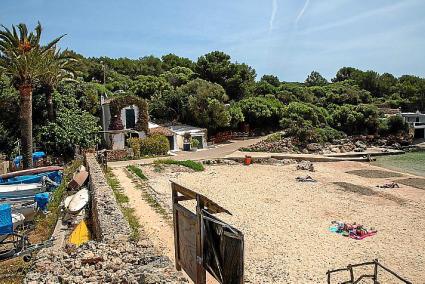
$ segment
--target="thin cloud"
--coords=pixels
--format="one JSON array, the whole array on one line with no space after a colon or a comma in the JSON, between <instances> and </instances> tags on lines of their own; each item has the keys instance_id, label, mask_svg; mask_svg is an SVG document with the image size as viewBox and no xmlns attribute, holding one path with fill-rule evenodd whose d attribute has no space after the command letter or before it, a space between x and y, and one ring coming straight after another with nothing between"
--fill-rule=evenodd
<instances>
[{"instance_id":1,"label":"thin cloud","mask_svg":"<svg viewBox=\"0 0 425 284\"><path fill-rule=\"evenodd\" d=\"M295 21L296 26L304 14L308 7L310 2L310 0L306 0L303 7L297 17Z\"/></svg>"},{"instance_id":2,"label":"thin cloud","mask_svg":"<svg viewBox=\"0 0 425 284\"><path fill-rule=\"evenodd\" d=\"M412 2L404 1L400 2L372 10L368 10L362 13L352 16L353 17L344 18L338 21L335 21L321 25L312 27L307 29L302 32L304 33L309 33L327 30L334 28L340 27L346 25L357 22L366 18L373 17L377 17L380 15L387 15L394 11L396 11L412 4Z\"/></svg>"},{"instance_id":3,"label":"thin cloud","mask_svg":"<svg viewBox=\"0 0 425 284\"><path fill-rule=\"evenodd\" d=\"M269 24L269 32L271 32L274 28L274 23L278 7L278 5L277 0L272 0L272 10L270 19Z\"/></svg>"}]
</instances>

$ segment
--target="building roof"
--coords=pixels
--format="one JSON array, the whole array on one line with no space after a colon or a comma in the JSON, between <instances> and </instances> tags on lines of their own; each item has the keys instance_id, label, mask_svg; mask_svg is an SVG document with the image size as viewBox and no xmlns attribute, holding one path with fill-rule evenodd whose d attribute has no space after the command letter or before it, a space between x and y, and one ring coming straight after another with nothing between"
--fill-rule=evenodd
<instances>
[{"instance_id":1,"label":"building roof","mask_svg":"<svg viewBox=\"0 0 425 284\"><path fill-rule=\"evenodd\" d=\"M160 127L150 128L149 130L151 135L152 134L160 134L166 136L174 136L174 132L169 129L168 128L159 126Z\"/></svg>"},{"instance_id":2,"label":"building roof","mask_svg":"<svg viewBox=\"0 0 425 284\"><path fill-rule=\"evenodd\" d=\"M182 135L187 132L192 134L197 133L205 133L206 131L206 129L205 128L201 128L184 124L174 124L170 125L164 125L172 131L179 135Z\"/></svg>"},{"instance_id":3,"label":"building roof","mask_svg":"<svg viewBox=\"0 0 425 284\"><path fill-rule=\"evenodd\" d=\"M379 108L379 110L383 112L383 113L387 115L391 115L400 114L401 112L401 110L397 108L396 109L390 108Z\"/></svg>"},{"instance_id":4,"label":"building roof","mask_svg":"<svg viewBox=\"0 0 425 284\"><path fill-rule=\"evenodd\" d=\"M148 128L151 129L159 127L161 127L161 126L157 124L152 122L148 122Z\"/></svg>"},{"instance_id":5,"label":"building roof","mask_svg":"<svg viewBox=\"0 0 425 284\"><path fill-rule=\"evenodd\" d=\"M425 116L425 113L422 113L418 111L416 112L411 112L401 113L402 116Z\"/></svg>"}]
</instances>

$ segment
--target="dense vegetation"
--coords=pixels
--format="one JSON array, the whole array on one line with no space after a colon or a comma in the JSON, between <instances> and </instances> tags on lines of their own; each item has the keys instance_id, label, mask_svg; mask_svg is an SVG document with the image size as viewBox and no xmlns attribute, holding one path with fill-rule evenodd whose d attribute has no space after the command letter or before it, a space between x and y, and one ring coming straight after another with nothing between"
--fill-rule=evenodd
<instances>
[{"instance_id":1,"label":"dense vegetation","mask_svg":"<svg viewBox=\"0 0 425 284\"><path fill-rule=\"evenodd\" d=\"M296 136L303 142L323 142L346 135L367 134L389 135L406 129L400 118L385 119L379 108L400 108L404 111L425 110L425 78L407 75L397 78L388 73L380 74L373 71L363 71L349 67L341 68L330 83L314 70L303 83L283 82L273 75L265 75L257 81L255 69L245 64L232 61L229 55L216 51L203 55L196 61L170 54L161 57L147 56L137 59L100 57L88 58L70 51L65 51L64 56L73 58L76 62L73 66L74 79L66 81L60 80L54 84L39 79L33 88L33 128L36 146L56 154L69 154L76 145L91 147L99 142L100 95L105 94L109 97L132 95L148 100L150 119L161 121L177 121L208 128L210 135L223 130L239 129L245 124L249 124L250 128L265 131L269 130L286 129L288 134ZM12 83L14 79L6 74L0 75L0 152L16 154L16 142L19 137L19 93Z\"/></svg>"}]
</instances>

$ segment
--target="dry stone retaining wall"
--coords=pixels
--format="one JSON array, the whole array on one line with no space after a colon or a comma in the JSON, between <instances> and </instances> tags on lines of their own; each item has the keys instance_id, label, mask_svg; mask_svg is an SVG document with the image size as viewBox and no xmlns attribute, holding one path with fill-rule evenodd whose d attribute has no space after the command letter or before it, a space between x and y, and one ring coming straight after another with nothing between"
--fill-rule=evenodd
<instances>
[{"instance_id":1,"label":"dry stone retaining wall","mask_svg":"<svg viewBox=\"0 0 425 284\"><path fill-rule=\"evenodd\" d=\"M130 235L130 228L117 203L112 189L108 184L105 175L96 159L95 154L91 153L86 153L86 165L90 174L89 183L91 195L91 209L94 235L98 241L106 241L111 240L117 237L128 236Z\"/></svg>"},{"instance_id":2,"label":"dry stone retaining wall","mask_svg":"<svg viewBox=\"0 0 425 284\"><path fill-rule=\"evenodd\" d=\"M90 173L91 212L94 234L97 240L90 241L77 248L73 246L68 246L56 248L52 247L41 250L37 255L34 262L24 280L24 284L77 283L124 283L135 284L142 283L146 284L169 283L178 284L187 282L183 275L175 270L171 261L155 249L146 232L140 227L141 239L137 242L129 241L130 228L128 223L121 212L111 188L107 183L105 176L93 153L86 153L86 165Z\"/></svg>"}]
</instances>

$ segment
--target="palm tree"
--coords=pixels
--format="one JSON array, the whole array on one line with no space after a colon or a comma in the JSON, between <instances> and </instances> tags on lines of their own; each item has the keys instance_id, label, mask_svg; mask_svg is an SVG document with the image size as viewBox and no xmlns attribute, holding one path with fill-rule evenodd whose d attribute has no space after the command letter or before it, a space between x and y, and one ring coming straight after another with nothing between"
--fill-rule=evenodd
<instances>
[{"instance_id":1,"label":"palm tree","mask_svg":"<svg viewBox=\"0 0 425 284\"><path fill-rule=\"evenodd\" d=\"M53 91L61 81L68 80L73 80L74 76L74 67L73 63L77 60L69 54L66 49L64 52L52 48L48 53L47 59L45 61L45 74L41 77L41 82L43 86L46 97L46 104L48 117L49 121L53 121L54 119Z\"/></svg>"},{"instance_id":2,"label":"palm tree","mask_svg":"<svg viewBox=\"0 0 425 284\"><path fill-rule=\"evenodd\" d=\"M11 30L2 25L2 30L0 30L0 69L12 79L12 83L19 92L20 96L20 120L21 142L24 169L32 167L32 92L34 87L40 80L45 73L46 60L50 52L64 35L60 36L44 46L40 46L40 41L42 30L40 23L36 26L34 32L28 32L26 25L21 23L17 27L13 26Z\"/></svg>"}]
</instances>

